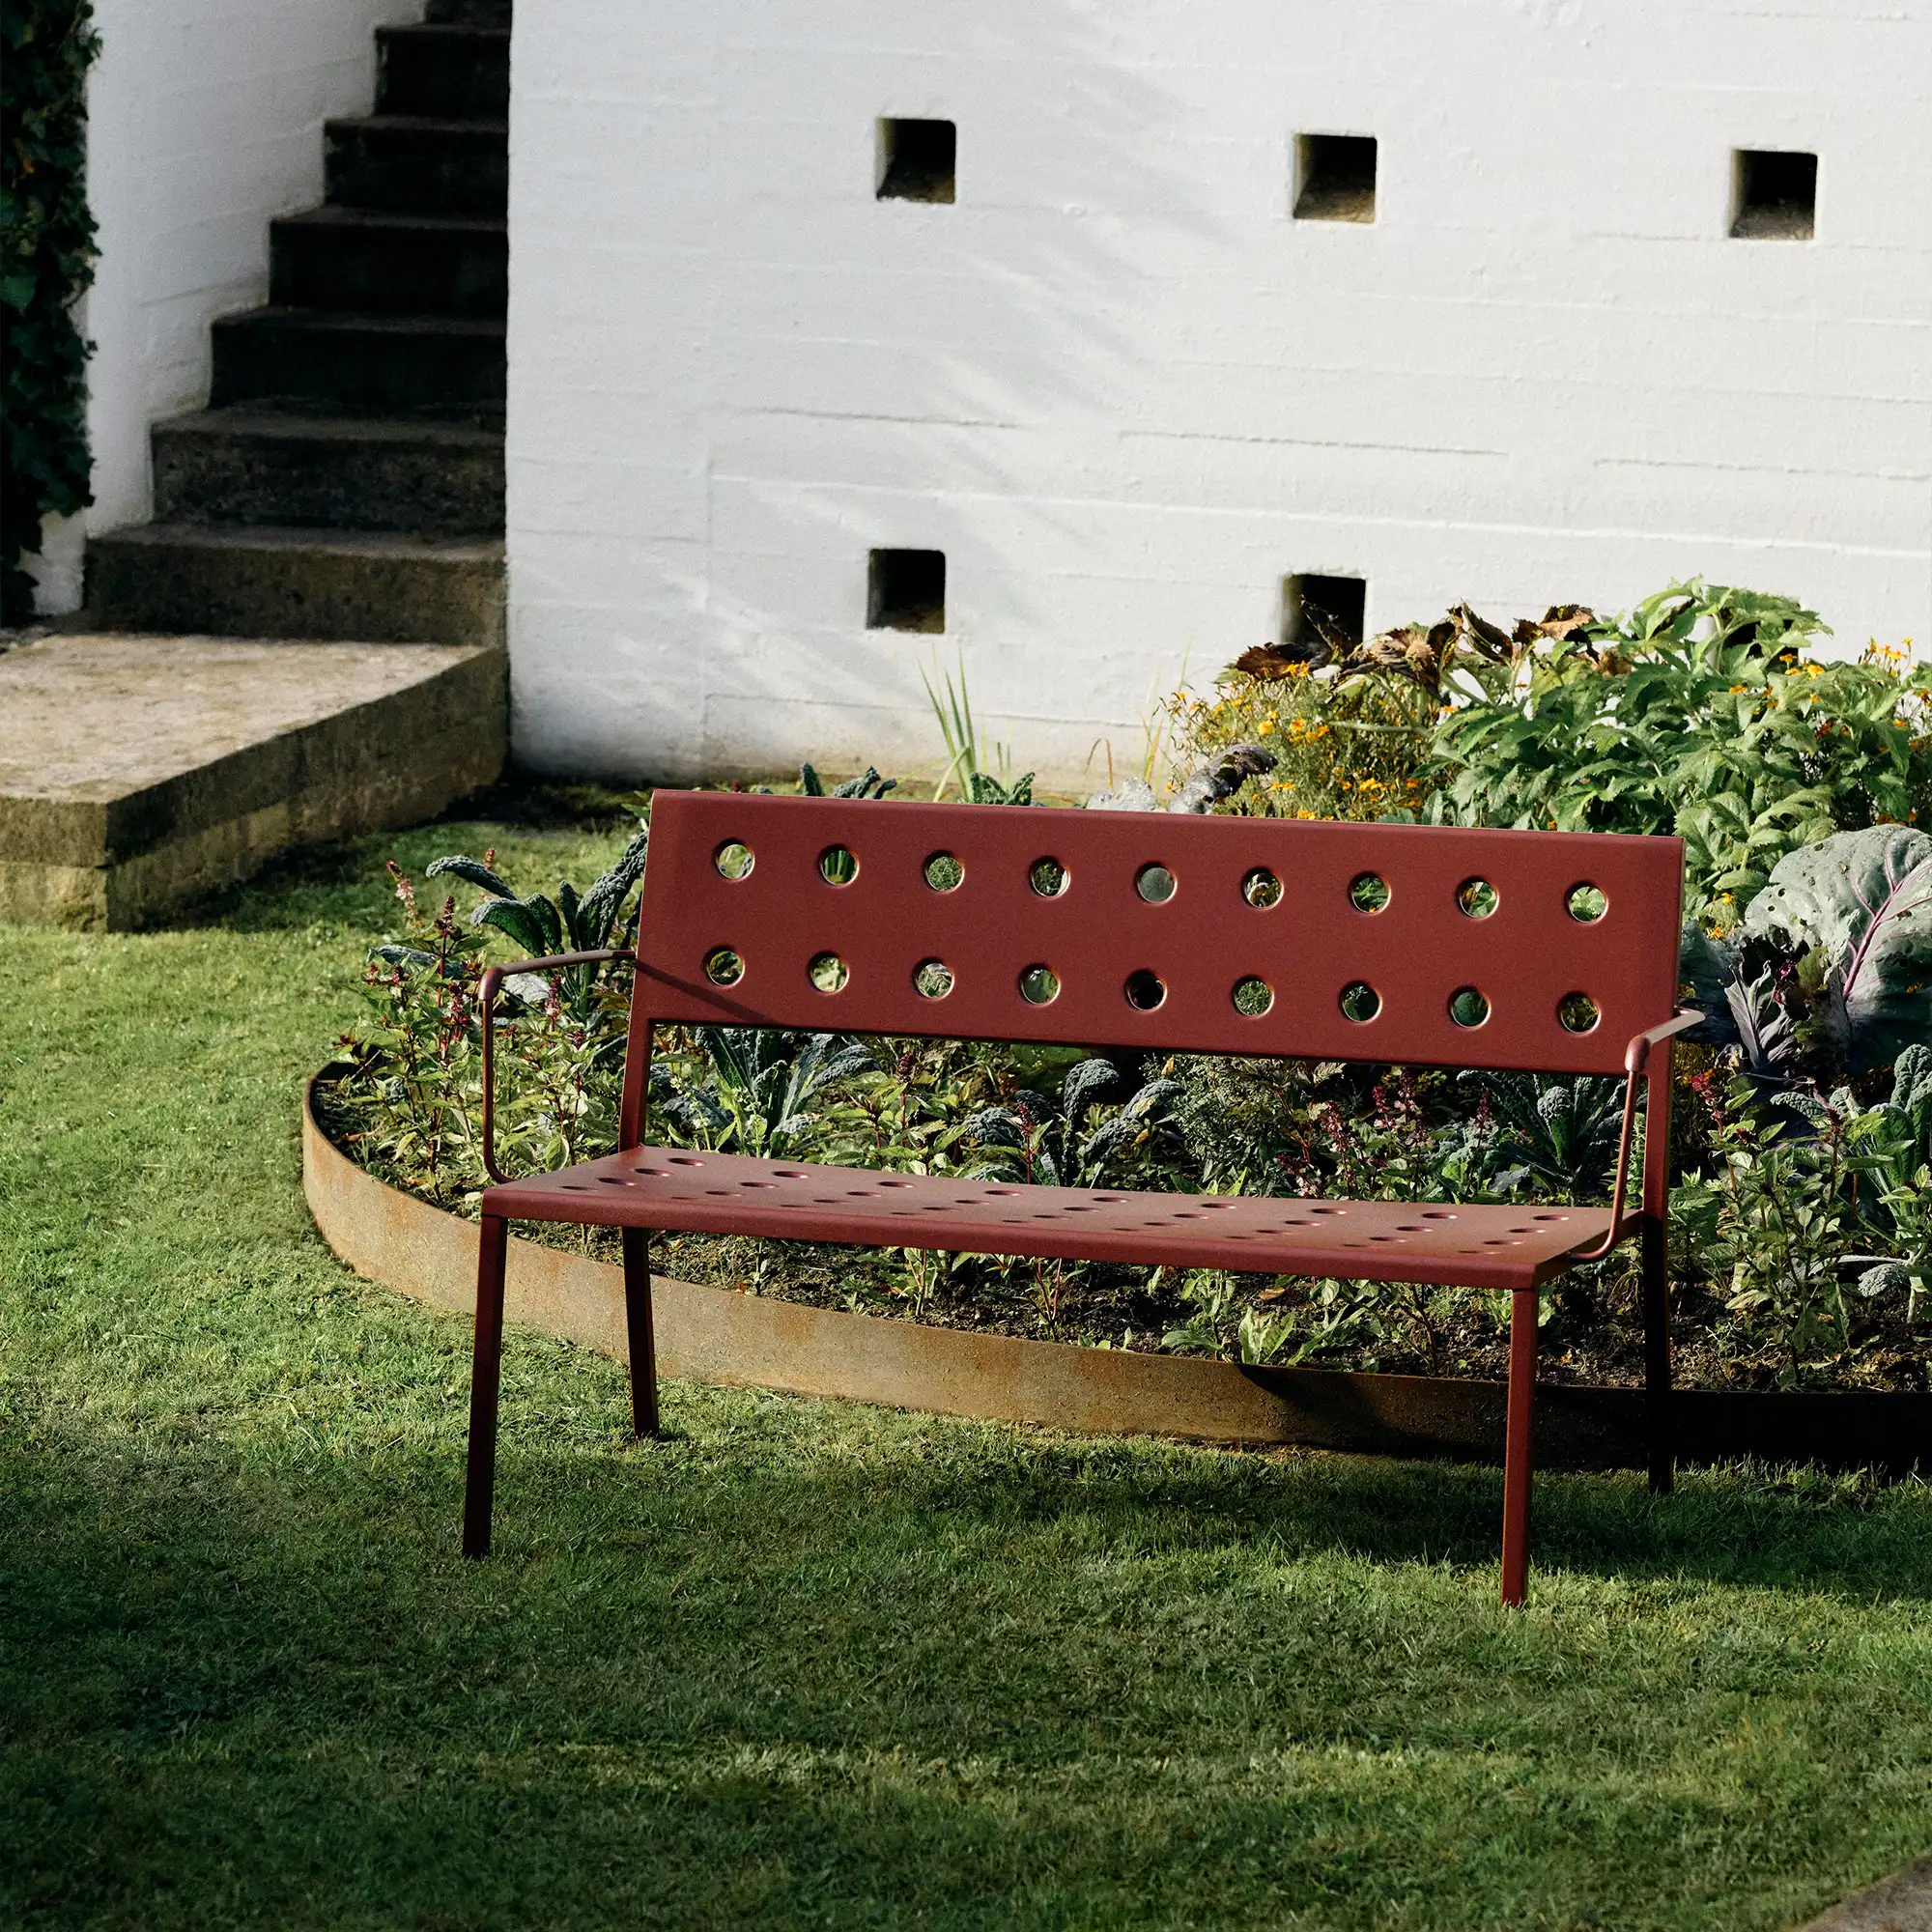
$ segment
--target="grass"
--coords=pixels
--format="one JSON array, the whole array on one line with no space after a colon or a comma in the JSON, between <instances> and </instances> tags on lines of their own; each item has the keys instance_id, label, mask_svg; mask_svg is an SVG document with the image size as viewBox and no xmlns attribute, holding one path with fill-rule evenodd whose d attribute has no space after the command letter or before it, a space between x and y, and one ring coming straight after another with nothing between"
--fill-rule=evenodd
<instances>
[{"instance_id":1,"label":"grass","mask_svg":"<svg viewBox=\"0 0 1932 1932\"><path fill-rule=\"evenodd\" d=\"M454 1558L467 1367L465 1328L351 1277L314 1236L298 1191L297 1086L349 1016L361 950L388 920L379 860L496 842L514 866L582 875L609 841L564 828L441 827L292 865L181 929L136 938L0 933L0 1922L39 1927L846 1927L1776 1928L1926 1849L1932 1828L1932 1491L1739 1471L1696 1475L1662 1504L1623 1477L1546 1482L1532 1608L1510 1617L1493 1605L1499 1479L1493 1471L1100 1441L673 1384L666 1444L627 1446L618 1369L526 1332L510 1346L497 1558L472 1567Z\"/></svg>"}]
</instances>

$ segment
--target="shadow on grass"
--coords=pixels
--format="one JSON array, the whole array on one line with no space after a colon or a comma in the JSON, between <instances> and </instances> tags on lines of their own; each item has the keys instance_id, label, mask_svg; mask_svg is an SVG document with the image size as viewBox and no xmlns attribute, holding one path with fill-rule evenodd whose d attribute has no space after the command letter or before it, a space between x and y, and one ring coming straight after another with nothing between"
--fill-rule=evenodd
<instances>
[{"instance_id":1,"label":"shadow on grass","mask_svg":"<svg viewBox=\"0 0 1932 1932\"><path fill-rule=\"evenodd\" d=\"M455 802L436 818L417 825L293 850L270 862L247 880L204 895L169 918L168 925L185 929L214 927L241 933L295 930L319 923L346 924L378 936L399 923L384 865L390 857L413 868L447 851L494 841L565 845L581 863L611 857L637 827L639 805L649 789L618 793L594 785L561 785L512 776Z\"/></svg>"},{"instance_id":2,"label":"shadow on grass","mask_svg":"<svg viewBox=\"0 0 1932 1932\"><path fill-rule=\"evenodd\" d=\"M1483 1467L1307 1452L1250 1454L999 1432L1002 1447L980 1453L925 1453L883 1486L875 1469L817 1467L795 1474L763 1470L747 1478L761 1491L760 1514L838 1536L940 1535L995 1550L1006 1538L1038 1538L1110 1559L1257 1560L1275 1566L1333 1555L1376 1565L1426 1565L1488 1572L1499 1561L1502 1472ZM1863 1601L1932 1602L1932 1487L1918 1478L1889 1486L1868 1477L1739 1467L1683 1473L1675 1494L1651 1496L1640 1474L1542 1474L1537 1477L1534 1562L1543 1570L1638 1583L1662 1579L1817 1593ZM546 1491L560 1477L555 1463L518 1444L513 1426L499 1477L499 1549L515 1562L554 1554ZM633 1473L640 1447L594 1480L612 1485L602 1511L650 1511Z\"/></svg>"},{"instance_id":3,"label":"shadow on grass","mask_svg":"<svg viewBox=\"0 0 1932 1932\"><path fill-rule=\"evenodd\" d=\"M575 1417L549 1450L528 1419L507 1440L497 1558L467 1566L454 1553L460 1468L453 1444L351 1454L96 1440L73 1429L0 1435L0 1572L6 1581L0 1898L27 1922L497 1925L634 1922L646 1887L654 1924L799 1923L811 1908L838 1924L1274 1923L1286 1897L1332 1905L1319 1924L1469 1924L1541 1855L1567 1871L1581 1832L1591 1871L1635 1858L1652 1804L1674 1845L1695 1847L1705 1803L1684 1784L1588 1820L1471 1822L1529 1758L1562 1762L1586 1722L1598 1756L1704 1744L1726 1667L1766 1699L1814 1696L1823 1656L1856 1647L1888 1601L1924 1602L1932 1494L1713 1474L1658 1502L1631 1480L1563 1476L1544 1486L1540 1606L1512 1618L1492 1602L1499 1478L1461 1467L1081 1442L735 1394L674 1390L685 1439L650 1448L597 1445ZM1861 1697L1917 1721L1853 1660L1841 1707L1874 1749ZM1384 1916L1418 1882L1436 1886L1442 1916ZM1684 1582L1649 1599L1578 1578ZM1314 1754L1292 1777L1256 1773L1271 1754ZM1712 1583L1760 1590L1748 1613ZM1714 1797L1712 1831L1737 1830Z\"/></svg>"}]
</instances>

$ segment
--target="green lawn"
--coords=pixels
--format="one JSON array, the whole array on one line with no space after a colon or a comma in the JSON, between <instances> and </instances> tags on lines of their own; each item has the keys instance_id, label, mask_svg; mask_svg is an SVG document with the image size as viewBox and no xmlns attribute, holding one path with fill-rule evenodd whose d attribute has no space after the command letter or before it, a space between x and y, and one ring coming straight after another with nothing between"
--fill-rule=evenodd
<instances>
[{"instance_id":1,"label":"green lawn","mask_svg":"<svg viewBox=\"0 0 1932 1932\"><path fill-rule=\"evenodd\" d=\"M512 1927L645 1926L1778 1928L1932 1845L1932 1489L1702 1474L1659 1505L1627 1477L1546 1481L1532 1608L1511 1617L1494 1605L1499 1477L1492 1471L1097 1441L674 1384L666 1444L627 1447L616 1367L524 1332L510 1344L497 1558L471 1568L455 1558L468 1351L466 1329L354 1279L314 1236L298 1193L297 1090L351 1012L360 952L388 917L379 860L496 841L512 869L586 872L587 834L475 828L415 834L290 867L182 930L127 939L0 933L0 1921L37 1926Z\"/></svg>"}]
</instances>

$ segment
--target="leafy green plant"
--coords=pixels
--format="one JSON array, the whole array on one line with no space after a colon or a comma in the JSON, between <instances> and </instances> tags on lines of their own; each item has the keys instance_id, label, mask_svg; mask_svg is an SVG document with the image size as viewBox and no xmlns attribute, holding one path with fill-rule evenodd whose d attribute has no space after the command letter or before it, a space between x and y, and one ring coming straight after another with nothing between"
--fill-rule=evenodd
<instances>
[{"instance_id":1,"label":"leafy green plant","mask_svg":"<svg viewBox=\"0 0 1932 1932\"><path fill-rule=\"evenodd\" d=\"M1622 1081L1591 1076L1558 1077L1487 1070L1468 1077L1478 1087L1493 1119L1492 1131L1484 1138L1481 1170L1486 1187L1506 1195L1527 1184L1555 1193L1565 1200L1586 1201L1606 1196L1614 1180L1614 1166L1620 1139L1624 1092Z\"/></svg>"},{"instance_id":2,"label":"leafy green plant","mask_svg":"<svg viewBox=\"0 0 1932 1932\"><path fill-rule=\"evenodd\" d=\"M1685 981L1725 1034L1714 1057L1692 1055L1676 1154L1691 1171L1673 1203L1672 1233L1705 1361L1747 1379L1924 1386L1923 1317L1932 1306L1932 1049L1906 1037L1932 1027L1920 991L1917 923L1932 838L1892 826L1838 836L1779 859L1761 901L1719 932L1695 923L1686 936ZM1622 1113L1617 1081L1188 1057L1136 1071L1082 1049L668 1027L650 1095L658 1134L720 1150L1006 1180L1374 1199L1601 1198L1608 1186ZM1135 1333L1252 1364L1331 1360L1358 1366L1495 1374L1506 1308L1425 1286L1136 1270L895 1250L836 1262L741 1242L717 1265L807 1299L1132 1345ZM343 1086L348 1122L375 1165L457 1206L478 1185L474 997L487 934L538 953L622 939L647 845L640 835L594 887L518 896L491 855L440 859L431 869L480 889L470 923L449 901L421 910L399 873L406 931L371 956L372 1022L350 1041L358 1068ZM507 1165L554 1166L611 1146L626 1015L623 973L524 976L504 1002L499 1108ZM1621 1279L1607 1264L1545 1300L1556 1359L1635 1365ZM871 768L838 792L876 801L894 788ZM1447 677L1468 643L1469 619L1438 661ZM801 788L824 796L824 781L807 765Z\"/></svg>"},{"instance_id":3,"label":"leafy green plant","mask_svg":"<svg viewBox=\"0 0 1932 1932\"><path fill-rule=\"evenodd\" d=\"M1887 825L1832 837L1782 858L1748 909L1740 930L1745 940L1771 939L1800 955L1823 954L1816 976L1816 1024L1829 1039L1834 1057L1859 1073L1892 1063L1907 1047L1932 1039L1932 836L1902 826Z\"/></svg>"},{"instance_id":4,"label":"leafy green plant","mask_svg":"<svg viewBox=\"0 0 1932 1932\"><path fill-rule=\"evenodd\" d=\"M826 1108L825 1134L840 1159L907 1173L978 1175L988 1171L964 1152L965 1124L991 1095L1014 1084L1018 1064L1000 1048L941 1038L880 1039L870 1042L871 1064L845 1081Z\"/></svg>"},{"instance_id":5,"label":"leafy green plant","mask_svg":"<svg viewBox=\"0 0 1932 1932\"><path fill-rule=\"evenodd\" d=\"M1189 1272L1180 1286L1180 1299L1189 1306L1188 1318L1163 1334L1162 1347L1173 1352L1219 1356L1250 1366L1298 1366L1359 1342L1378 1327L1380 1292L1374 1283L1324 1281L1296 1284L1303 1292L1299 1300L1285 1299L1290 1291L1283 1284L1262 1292L1261 1298L1243 1302L1236 1278L1219 1270Z\"/></svg>"},{"instance_id":6,"label":"leafy green plant","mask_svg":"<svg viewBox=\"0 0 1932 1932\"><path fill-rule=\"evenodd\" d=\"M34 613L34 587L21 559L39 550L43 517L74 514L92 501L85 420L85 366L90 348L75 326L74 305L93 278L95 224L85 197L85 75L99 47L89 0L8 0L0 27L0 622L22 623Z\"/></svg>"},{"instance_id":7,"label":"leafy green plant","mask_svg":"<svg viewBox=\"0 0 1932 1932\"><path fill-rule=\"evenodd\" d=\"M962 1123L962 1137L981 1150L989 1171L1002 1179L1047 1185L1096 1187L1131 1153L1146 1151L1159 1132L1179 1091L1179 1083L1162 1075L1122 1094L1129 1085L1112 1061L1094 1056L1081 1061L1065 1074L1056 1105L1035 1091L1018 1094L1009 1102L980 1108Z\"/></svg>"},{"instance_id":8,"label":"leafy green plant","mask_svg":"<svg viewBox=\"0 0 1932 1932\"><path fill-rule=\"evenodd\" d=\"M354 1069L337 1094L353 1105L363 1156L390 1168L436 1200L447 1202L481 1172L479 1146L480 1092L476 1084L477 994L482 969L483 940L460 920L452 897L432 913L420 905L412 881L392 863L388 867L404 916L403 936L370 950L362 986L371 1018L338 1041Z\"/></svg>"},{"instance_id":9,"label":"leafy green plant","mask_svg":"<svg viewBox=\"0 0 1932 1932\"><path fill-rule=\"evenodd\" d=\"M538 893L523 897L487 864L460 854L440 858L426 867L426 877L454 876L479 888L486 895L473 911L473 923L500 930L531 957L622 947L632 915L625 912L630 896L643 876L648 847L648 824L641 824L614 864L581 895L569 881L560 882L554 898ZM595 963L562 970L557 977L577 1016L587 1017L595 1009L598 991L608 977L608 966ZM537 985L513 984L510 990L526 998L540 996Z\"/></svg>"},{"instance_id":10,"label":"leafy green plant","mask_svg":"<svg viewBox=\"0 0 1932 1932\"><path fill-rule=\"evenodd\" d=\"M433 1199L453 1204L484 1185L480 1141L480 997L485 930L498 930L521 951L536 956L621 945L633 915L629 904L643 868L648 835L641 828L608 870L582 894L564 881L554 895L519 896L495 868L495 855L440 857L426 867L426 876L461 878L486 895L465 923L451 895L434 913L420 905L413 883L392 864L390 870L405 917L402 936L372 949L364 982L372 1021L342 1038L353 1068L335 1096L366 1156ZM510 978L497 1025L497 1131L499 1160L508 1168L546 1169L567 1164L612 1145L627 1025L627 973L613 965L592 965Z\"/></svg>"},{"instance_id":11,"label":"leafy green plant","mask_svg":"<svg viewBox=\"0 0 1932 1932\"><path fill-rule=\"evenodd\" d=\"M1826 627L1794 601L1690 581L1649 598L1620 621L1590 620L1559 639L1527 640L1510 655L1463 654L1444 677L1450 706L1435 729L1434 749L1443 786L1430 801L1428 816L1445 822L1618 833L1676 833L1686 839L1688 891L1693 908L1714 907L1716 920L1757 892L1782 857L1839 831L1916 818L1932 804L1932 737L1927 722L1928 671L1876 646L1855 663L1812 663L1804 653Z\"/></svg>"},{"instance_id":12,"label":"leafy green plant","mask_svg":"<svg viewBox=\"0 0 1932 1932\"><path fill-rule=\"evenodd\" d=\"M1765 1130L1748 1121L1734 1122L1719 1135L1715 1217L1703 1258L1723 1284L1726 1309L1754 1339L1777 1350L1779 1383L1790 1386L1838 1361L1849 1347L1851 1331L1844 1264L1856 1239L1847 1184L1864 1165L1840 1116L1828 1113L1814 1137L1795 1140L1776 1123Z\"/></svg>"},{"instance_id":13,"label":"leafy green plant","mask_svg":"<svg viewBox=\"0 0 1932 1932\"><path fill-rule=\"evenodd\" d=\"M825 1139L825 1122L815 1104L833 1086L877 1067L871 1047L864 1040L828 1032L807 1034L755 1028L703 1027L693 1031L703 1064L696 1076L680 1083L669 1060L654 1061L652 1100L659 1116L673 1122L696 1146L720 1151L773 1158L800 1158Z\"/></svg>"}]
</instances>

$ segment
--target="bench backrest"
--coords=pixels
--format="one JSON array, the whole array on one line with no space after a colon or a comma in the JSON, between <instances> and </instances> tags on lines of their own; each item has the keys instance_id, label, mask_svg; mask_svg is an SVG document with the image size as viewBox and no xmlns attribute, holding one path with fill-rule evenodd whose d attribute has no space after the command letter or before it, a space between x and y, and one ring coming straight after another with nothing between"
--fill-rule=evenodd
<instances>
[{"instance_id":1,"label":"bench backrest","mask_svg":"<svg viewBox=\"0 0 1932 1932\"><path fill-rule=\"evenodd\" d=\"M1675 1009L1683 853L1680 839L661 790L654 796L633 1019L633 1080L641 1079L645 1029L655 1020L1605 1074L1621 1072L1627 1040Z\"/></svg>"}]
</instances>

